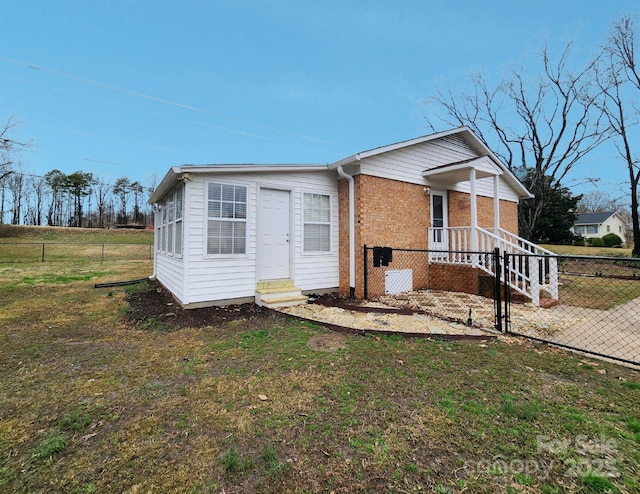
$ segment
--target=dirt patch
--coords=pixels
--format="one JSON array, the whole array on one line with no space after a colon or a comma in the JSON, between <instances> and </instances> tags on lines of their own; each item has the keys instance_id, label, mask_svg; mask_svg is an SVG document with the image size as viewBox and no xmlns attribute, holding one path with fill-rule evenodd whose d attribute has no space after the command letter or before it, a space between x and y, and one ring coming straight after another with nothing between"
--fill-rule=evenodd
<instances>
[{"instance_id":1,"label":"dirt patch","mask_svg":"<svg viewBox=\"0 0 640 494\"><path fill-rule=\"evenodd\" d=\"M160 325L166 329L195 328L218 325L227 322L237 320L252 320L269 316L274 317L273 312L251 303L225 306L219 306L189 309L184 309L166 289L158 281L149 281L144 288L136 287L127 291L126 299L130 307L127 318L130 323L137 327L156 327Z\"/></svg>"},{"instance_id":2,"label":"dirt patch","mask_svg":"<svg viewBox=\"0 0 640 494\"><path fill-rule=\"evenodd\" d=\"M324 333L322 334L318 334L311 337L308 342L308 346L313 350L320 351L333 352L346 347L345 342L345 338L343 334L335 333Z\"/></svg>"}]
</instances>

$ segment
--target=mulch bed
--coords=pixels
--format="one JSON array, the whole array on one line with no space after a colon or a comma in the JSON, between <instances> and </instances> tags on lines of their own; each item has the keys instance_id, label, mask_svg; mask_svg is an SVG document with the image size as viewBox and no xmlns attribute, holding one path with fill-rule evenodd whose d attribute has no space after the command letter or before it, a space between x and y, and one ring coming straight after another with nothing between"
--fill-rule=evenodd
<instances>
[{"instance_id":1,"label":"mulch bed","mask_svg":"<svg viewBox=\"0 0 640 494\"><path fill-rule=\"evenodd\" d=\"M127 292L126 299L130 307L130 311L127 315L128 321L136 327L149 320L162 321L167 327L176 329L185 327L196 328L215 325L239 319L251 320L268 316L273 316L273 312L252 303L224 306L217 306L198 308L184 309L174 298L158 281L150 280L144 290L132 290Z\"/></svg>"}]
</instances>

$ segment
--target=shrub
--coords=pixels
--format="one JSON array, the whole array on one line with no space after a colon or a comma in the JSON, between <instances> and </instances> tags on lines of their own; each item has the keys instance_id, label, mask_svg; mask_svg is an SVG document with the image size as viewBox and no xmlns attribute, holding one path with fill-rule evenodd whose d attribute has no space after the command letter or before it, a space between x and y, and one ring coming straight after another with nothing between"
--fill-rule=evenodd
<instances>
[{"instance_id":1,"label":"shrub","mask_svg":"<svg viewBox=\"0 0 640 494\"><path fill-rule=\"evenodd\" d=\"M576 246L585 246L585 241L584 237L578 236L576 236L573 241L573 245Z\"/></svg>"},{"instance_id":2,"label":"shrub","mask_svg":"<svg viewBox=\"0 0 640 494\"><path fill-rule=\"evenodd\" d=\"M606 245L605 244L602 238L598 237L594 237L588 239L589 246L594 247L603 247Z\"/></svg>"},{"instance_id":3,"label":"shrub","mask_svg":"<svg viewBox=\"0 0 640 494\"><path fill-rule=\"evenodd\" d=\"M622 241L621 237L614 233L609 233L602 237L602 239L607 247L611 247L621 245L623 241Z\"/></svg>"}]
</instances>

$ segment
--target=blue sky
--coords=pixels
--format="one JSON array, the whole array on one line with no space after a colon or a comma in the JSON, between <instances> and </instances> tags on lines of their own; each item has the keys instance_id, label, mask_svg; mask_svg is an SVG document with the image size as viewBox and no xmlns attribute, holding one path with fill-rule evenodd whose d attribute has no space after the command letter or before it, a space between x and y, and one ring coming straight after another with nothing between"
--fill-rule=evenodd
<instances>
[{"instance_id":1,"label":"blue sky","mask_svg":"<svg viewBox=\"0 0 640 494\"><path fill-rule=\"evenodd\" d=\"M21 124L13 137L34 143L23 155L24 168L35 175L52 170L91 172L109 184L122 175L149 185L154 174L159 182L170 166L184 164L229 163L327 163L364 150L430 133L422 115L422 101L436 90L459 85L474 71L496 78L524 58L534 58L545 42L559 50L573 39L575 62L583 62L605 41L612 22L626 13L640 12L638 0L501 0L343 1L93 0L0 0L0 119L13 115ZM613 151L604 151L580 164L572 178L578 184L582 177L601 177L604 185L624 180L624 166L602 166Z\"/></svg>"}]
</instances>

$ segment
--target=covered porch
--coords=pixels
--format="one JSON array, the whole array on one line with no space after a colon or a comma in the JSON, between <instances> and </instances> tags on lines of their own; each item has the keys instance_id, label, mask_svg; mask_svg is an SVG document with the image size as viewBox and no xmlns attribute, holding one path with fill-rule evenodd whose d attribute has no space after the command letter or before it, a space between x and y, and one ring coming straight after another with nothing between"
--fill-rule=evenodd
<instances>
[{"instance_id":1,"label":"covered porch","mask_svg":"<svg viewBox=\"0 0 640 494\"><path fill-rule=\"evenodd\" d=\"M541 292L552 299L558 300L558 278L557 255L534 244L500 225L505 223L501 213L502 182L514 177L505 176L503 170L497 167L487 155L430 169L423 172L426 185L423 192L431 197L431 221L428 234L429 263L437 263L467 265L474 268L478 268L495 277L496 265L483 253L496 251L503 260L506 253L511 261L498 275L501 281L530 300L536 306L540 304ZM449 197L463 195L469 199L468 207L449 207ZM517 231L517 213L509 226ZM520 185L524 198L531 198L530 193Z\"/></svg>"}]
</instances>

